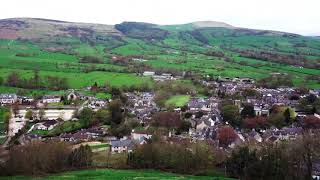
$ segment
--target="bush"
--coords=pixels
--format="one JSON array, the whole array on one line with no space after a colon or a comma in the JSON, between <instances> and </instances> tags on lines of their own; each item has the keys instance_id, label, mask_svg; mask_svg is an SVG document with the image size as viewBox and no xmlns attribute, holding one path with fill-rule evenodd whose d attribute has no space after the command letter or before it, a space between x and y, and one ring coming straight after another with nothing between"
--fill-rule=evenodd
<instances>
[{"instance_id":1,"label":"bush","mask_svg":"<svg viewBox=\"0 0 320 180\"><path fill-rule=\"evenodd\" d=\"M80 59L80 63L93 63L102 64L104 63L102 58L97 57L93 56L85 56Z\"/></svg>"}]
</instances>

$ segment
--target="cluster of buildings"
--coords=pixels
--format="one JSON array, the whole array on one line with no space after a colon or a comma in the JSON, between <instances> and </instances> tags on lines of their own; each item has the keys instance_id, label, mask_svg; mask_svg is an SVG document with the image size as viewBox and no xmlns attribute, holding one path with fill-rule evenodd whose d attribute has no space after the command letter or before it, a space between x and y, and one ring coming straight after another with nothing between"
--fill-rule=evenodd
<instances>
[{"instance_id":1,"label":"cluster of buildings","mask_svg":"<svg viewBox=\"0 0 320 180\"><path fill-rule=\"evenodd\" d=\"M127 108L129 113L132 114L134 114L140 123L144 123L150 121L151 119L152 113L159 111L159 108L157 107L155 101L154 103L155 94L151 92L139 92L137 93L126 93L126 94L128 98L129 107Z\"/></svg>"},{"instance_id":2,"label":"cluster of buildings","mask_svg":"<svg viewBox=\"0 0 320 180\"><path fill-rule=\"evenodd\" d=\"M146 71L141 75L145 76L154 78L153 79L153 80L158 81L175 80L180 79L183 77L177 76L173 76L172 74L168 73L156 74L156 72L150 71Z\"/></svg>"},{"instance_id":3,"label":"cluster of buildings","mask_svg":"<svg viewBox=\"0 0 320 180\"><path fill-rule=\"evenodd\" d=\"M306 94L302 94L294 88L283 87L275 89L259 88L256 87L253 80L249 78L220 78L210 81L203 81L202 84L216 92L217 96L207 98L195 97L191 97L188 102L184 107L173 109L175 113L180 114L180 118L190 122L191 127L188 132L177 135L171 130L167 138L183 141L187 139L191 141L207 140L209 139L219 144L219 128L224 125L229 124L222 118L219 106L224 99L219 95L224 94L224 97L230 97L229 101L232 101L234 105L238 107L240 114L244 107L249 104L253 107L255 115L269 117L271 108L275 105L289 107L296 111L297 116L304 116L303 112L298 111L299 105L299 99L304 97L308 94L313 94L320 97L320 90L313 90ZM0 105L6 105L16 103L21 105L28 104L47 104L45 120L33 125L30 130L51 130L60 123L67 120L78 120L71 117L73 112L88 107L96 111L101 108L107 106L110 100L86 96L71 89L65 96L59 96L47 95L38 100L28 97L23 97L12 94L0 94ZM132 150L135 145L146 143L152 136L147 131L135 132L133 131L130 136L119 139L115 137L106 136L107 129L96 127L91 128L82 129L75 132L62 134L54 138L65 141L71 142L76 144L84 141L101 140L102 137L110 146L111 153L127 152ZM247 141L252 142L267 142L276 143L283 140L291 140L302 134L302 128L294 124L289 127L278 129L274 127L266 130L246 130L235 128L237 137L228 147L232 147L239 143ZM155 94L152 92L128 92L124 94L127 96L126 111L132 116L134 116L143 127L147 127L151 125L153 114L164 110L156 106L155 99ZM19 114L12 122L22 123L22 125L13 125L12 135L15 133L23 126L25 112L29 109L20 109ZM83 104L76 106L69 105L56 108L50 108L50 104L54 103L58 103L66 99L70 101L80 100ZM156 80L162 81L176 79L170 74L157 75L153 72L144 72L143 75L152 77ZM27 133L24 137L26 139L42 138L39 136ZM253 93L246 93L249 88Z\"/></svg>"}]
</instances>

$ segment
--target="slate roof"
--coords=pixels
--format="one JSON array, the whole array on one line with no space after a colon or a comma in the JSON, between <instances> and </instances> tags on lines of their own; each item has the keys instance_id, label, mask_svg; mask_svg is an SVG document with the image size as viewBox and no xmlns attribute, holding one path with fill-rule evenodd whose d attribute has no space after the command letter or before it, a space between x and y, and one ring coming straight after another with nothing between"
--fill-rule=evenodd
<instances>
[{"instance_id":1,"label":"slate roof","mask_svg":"<svg viewBox=\"0 0 320 180\"><path fill-rule=\"evenodd\" d=\"M16 94L0 94L0 99L12 99L17 97Z\"/></svg>"},{"instance_id":2,"label":"slate roof","mask_svg":"<svg viewBox=\"0 0 320 180\"><path fill-rule=\"evenodd\" d=\"M119 140L111 141L111 146L114 147L126 147L124 146L128 147L132 146L132 142L133 144L132 140L128 139L124 140Z\"/></svg>"}]
</instances>

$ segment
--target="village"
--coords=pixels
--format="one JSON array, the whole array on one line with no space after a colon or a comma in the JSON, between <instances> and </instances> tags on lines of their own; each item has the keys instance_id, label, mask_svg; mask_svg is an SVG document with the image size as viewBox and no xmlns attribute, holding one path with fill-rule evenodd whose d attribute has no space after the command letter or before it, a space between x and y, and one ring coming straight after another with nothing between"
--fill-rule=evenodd
<instances>
[{"instance_id":1,"label":"village","mask_svg":"<svg viewBox=\"0 0 320 180\"><path fill-rule=\"evenodd\" d=\"M129 152L134 150L135 145L142 145L152 138L153 133L149 130L154 126L154 122L157 117L160 125L169 129L160 135L169 142L189 141L193 142L210 140L219 147L228 149L245 142L257 143L266 142L276 143L285 140L291 140L301 135L305 118L320 120L320 115L315 112L308 112L299 105L299 100L311 96L317 98L320 94L320 90L311 90L307 92L300 92L298 88L281 87L276 89L257 88L253 80L249 78L224 78L217 81L202 81L202 85L214 89L216 96L208 97L202 97L192 96L184 106L171 109L161 108L156 105L154 92L126 92L127 103L123 108L139 125L131 129L129 133L121 137L110 135L109 130L110 126L94 125L55 134L47 134L67 122L77 122L76 113L88 108L95 112L105 108L113 101L111 98L99 99L93 96L87 96L77 92L77 90L70 90L64 95L44 95L39 99L11 94L0 94L0 104L11 108L11 114L6 134L7 138L3 145L8 145L12 138L16 138L22 145L29 141L52 139L69 142L75 145L86 143L97 145L106 145L100 150L107 150L113 153ZM267 128L266 121L276 107L286 108L289 112L289 119L296 119L293 123L280 126L272 125ZM239 127L234 122L224 119L228 117L221 106L226 100L221 95L230 97L227 101L238 110L237 114L242 115L246 123ZM180 130L182 120L187 123L187 130ZM160 77L156 76L155 79L164 79L171 76L165 74ZM229 134L222 138L223 131L223 126ZM143 75L154 76L152 72L145 72ZM162 118L158 113L167 113ZM242 97L232 96L239 93Z\"/></svg>"}]
</instances>

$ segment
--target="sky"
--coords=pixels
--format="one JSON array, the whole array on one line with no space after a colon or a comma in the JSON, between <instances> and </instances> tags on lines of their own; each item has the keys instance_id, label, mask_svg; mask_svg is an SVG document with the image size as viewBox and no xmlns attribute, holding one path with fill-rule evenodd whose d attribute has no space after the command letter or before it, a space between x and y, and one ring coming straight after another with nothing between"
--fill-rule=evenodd
<instances>
[{"instance_id":1,"label":"sky","mask_svg":"<svg viewBox=\"0 0 320 180\"><path fill-rule=\"evenodd\" d=\"M131 21L146 22L158 24L182 24L197 21L218 21L225 22L234 26L241 27L259 29L277 30L307 35L320 35L320 0L1 0L0 11L0 19L18 17L26 17L43 18L79 22L110 24L116 24L125 21Z\"/></svg>"}]
</instances>

